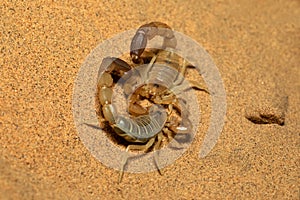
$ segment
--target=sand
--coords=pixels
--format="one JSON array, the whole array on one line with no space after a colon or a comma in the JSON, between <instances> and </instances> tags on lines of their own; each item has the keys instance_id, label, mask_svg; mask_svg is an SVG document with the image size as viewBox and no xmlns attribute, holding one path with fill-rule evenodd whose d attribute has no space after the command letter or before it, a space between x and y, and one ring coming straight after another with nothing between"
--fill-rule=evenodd
<instances>
[{"instance_id":1,"label":"sand","mask_svg":"<svg viewBox=\"0 0 300 200\"><path fill-rule=\"evenodd\" d=\"M0 8L0 67L1 78L0 85L0 199L299 199L299 175L300 85L299 50L300 6L299 1L242 1L238 0L220 1L135 1L83 2L76 0L70 2L52 1L38 2L30 1L2 2ZM93 157L81 141L73 119L72 102L74 82L81 66L88 55L97 45L119 33L136 28L151 21L159 21L167 23L177 31L184 33L198 42L211 56L219 70L226 90L227 110L224 128L216 146L205 158L199 159L199 150L209 123L211 110L210 95L198 93L202 113L201 125L191 146L177 161L162 170L162 176L156 172L142 173L125 173L122 183L118 183L119 172L104 165Z\"/></svg>"}]
</instances>

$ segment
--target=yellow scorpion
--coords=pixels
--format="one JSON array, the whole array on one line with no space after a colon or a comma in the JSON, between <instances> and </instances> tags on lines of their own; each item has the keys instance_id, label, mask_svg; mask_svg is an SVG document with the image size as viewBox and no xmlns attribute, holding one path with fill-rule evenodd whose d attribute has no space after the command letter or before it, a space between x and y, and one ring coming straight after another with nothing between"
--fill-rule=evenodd
<instances>
[{"instance_id":1,"label":"yellow scorpion","mask_svg":"<svg viewBox=\"0 0 300 200\"><path fill-rule=\"evenodd\" d=\"M119 58L111 57L103 58L100 68L105 68L106 70L98 74L97 87L97 95L96 99L99 106L98 114L101 121L111 127L117 135L125 139L129 144L126 148L126 152L133 150L139 150L148 151L152 148L154 151L154 162L159 172L158 161L156 152L161 146L164 135L169 139L174 138L174 134L186 134L191 131L192 125L188 117L189 114L186 103L183 99L177 97L181 92L192 87L203 90L201 86L193 81L191 87L184 79L184 77L187 67L192 67L187 61L171 50L176 48L177 42L174 34L172 30L167 24L159 22L151 22L140 27L137 31L132 40L130 48L130 56L134 64L145 64L145 66L140 68L131 67L128 63ZM130 97L128 109L130 115L126 116L119 113L117 107L112 103L113 89L121 79L123 79L122 86L125 96ZM157 50L145 51L148 41L156 36L161 36L163 40L162 50ZM119 181L121 181L128 156L125 156L122 162L122 166ZM146 106L142 106L142 102L146 99L148 103ZM131 83L139 83L136 87Z\"/></svg>"}]
</instances>

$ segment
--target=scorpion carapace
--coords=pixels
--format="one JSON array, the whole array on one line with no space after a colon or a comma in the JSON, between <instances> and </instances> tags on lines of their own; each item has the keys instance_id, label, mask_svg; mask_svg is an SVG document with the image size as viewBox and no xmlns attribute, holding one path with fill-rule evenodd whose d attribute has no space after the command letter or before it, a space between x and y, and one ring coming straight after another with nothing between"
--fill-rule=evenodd
<instances>
[{"instance_id":1,"label":"scorpion carapace","mask_svg":"<svg viewBox=\"0 0 300 200\"><path fill-rule=\"evenodd\" d=\"M177 42L174 34L171 28L166 24L159 22L151 22L140 27L137 31L132 40L130 48L130 60L126 62L120 58L108 57L103 59L100 68L105 70L99 71L97 83L96 106L97 114L100 120L100 127L107 128L111 131L110 135L122 138L125 142L126 152L133 150L154 151L154 161L159 172L158 156L158 152L165 140L170 141L177 134L187 135L191 132L192 124L189 118L188 104L184 98L181 98L181 94L185 91L193 87L203 90L203 87L194 82L190 85L184 76L187 68L191 66L186 60L174 52ZM156 36L163 37L162 49L146 49L147 42ZM119 181L121 180L128 157L128 155L122 160ZM115 103L118 97L125 99L123 103ZM122 89L120 93L113 92L117 87ZM121 112L126 107L128 113Z\"/></svg>"}]
</instances>

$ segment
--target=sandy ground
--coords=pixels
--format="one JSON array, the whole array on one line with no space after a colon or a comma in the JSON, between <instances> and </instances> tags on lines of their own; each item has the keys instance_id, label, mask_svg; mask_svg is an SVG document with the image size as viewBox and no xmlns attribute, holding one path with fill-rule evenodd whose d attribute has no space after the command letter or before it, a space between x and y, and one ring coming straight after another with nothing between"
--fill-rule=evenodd
<instances>
[{"instance_id":1,"label":"sandy ground","mask_svg":"<svg viewBox=\"0 0 300 200\"><path fill-rule=\"evenodd\" d=\"M69 2L47 1L39 3L32 1L3 1L0 5L0 66L1 79L0 84L0 199L247 199L299 199L299 177L300 83L299 79L300 35L300 1L248 1L244 0L214 1L167 1L163 3L159 1L110 1L103 2L89 1L84 3L77 0ZM198 156L199 149L208 126L210 115L210 95L201 94L199 100L202 112L202 122L194 141L186 153L174 163L162 170L162 176L155 172L139 174L126 173L122 182L117 184L119 172L105 166L93 157L80 140L73 120L72 109L72 97L74 82L80 67L89 53L99 44L117 33L136 28L151 21L161 21L167 23L176 30L193 38L207 50L218 67L225 86L227 98L227 111L225 125L218 143L210 154L201 160ZM256 123L249 121L247 117Z\"/></svg>"}]
</instances>

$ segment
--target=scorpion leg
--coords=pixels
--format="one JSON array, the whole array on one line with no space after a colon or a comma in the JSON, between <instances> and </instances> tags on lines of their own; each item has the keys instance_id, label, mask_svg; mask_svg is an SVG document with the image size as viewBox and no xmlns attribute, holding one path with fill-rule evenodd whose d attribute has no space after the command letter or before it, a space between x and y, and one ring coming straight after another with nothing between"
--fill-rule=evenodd
<instances>
[{"instance_id":1,"label":"scorpion leg","mask_svg":"<svg viewBox=\"0 0 300 200\"><path fill-rule=\"evenodd\" d=\"M122 164L119 176L119 183L120 183L124 174L124 169L126 164L128 160L129 154L128 156L128 151L133 150L142 150L146 151L147 150L152 146L155 141L155 137L154 137L149 140L148 141L145 145L128 145L126 149L125 154L122 160L121 164Z\"/></svg>"},{"instance_id":2,"label":"scorpion leg","mask_svg":"<svg viewBox=\"0 0 300 200\"><path fill-rule=\"evenodd\" d=\"M166 135L167 133L168 141L171 141L174 137L173 138L174 133L175 132L173 132L167 128L164 128L163 131ZM170 144L170 148L177 149L182 149L182 147L180 147L180 143L175 139L174 140L175 146L173 145L171 146Z\"/></svg>"},{"instance_id":3,"label":"scorpion leg","mask_svg":"<svg viewBox=\"0 0 300 200\"><path fill-rule=\"evenodd\" d=\"M178 72L174 81L173 85L170 89L176 94L180 94L181 92L191 88L197 89L203 91L207 93L209 93L205 88L205 87L198 82L196 81L189 81L190 84L183 84L186 72L188 67L191 68L196 68L185 59L177 55L172 49L168 48L167 47L166 51L160 51L156 60L157 62L164 63L168 63L172 65L177 65L176 70L177 68ZM174 63L174 59L179 61L176 63Z\"/></svg>"},{"instance_id":4,"label":"scorpion leg","mask_svg":"<svg viewBox=\"0 0 300 200\"><path fill-rule=\"evenodd\" d=\"M159 22L151 22L151 23L143 25L138 29L132 40L130 48L130 54L132 59L134 63L140 63L141 61L141 56L145 49L147 45L147 40L150 40L156 36L160 36L164 38L162 48L170 47L171 48L175 48L177 44L177 41L175 37L174 33L171 28L167 24Z\"/></svg>"},{"instance_id":5,"label":"scorpion leg","mask_svg":"<svg viewBox=\"0 0 300 200\"><path fill-rule=\"evenodd\" d=\"M170 148L175 149L183 149L183 147L181 147L181 145L179 141L183 141L173 136L174 135L174 131L172 131L168 128L164 128L163 131L167 136L169 142L170 141L173 139L174 139L173 142L174 144L169 146Z\"/></svg>"},{"instance_id":6,"label":"scorpion leg","mask_svg":"<svg viewBox=\"0 0 300 200\"><path fill-rule=\"evenodd\" d=\"M169 112L172 113L174 109L179 113L181 120L180 120L176 117L170 114L167 121L166 126L167 127L163 129L164 133L166 133L169 139L173 138L174 134L176 135L179 134L179 136L175 138L175 142L179 143L178 142L177 139L181 141L187 141L189 135L187 134L191 133L192 129L192 124L188 117L189 115L189 111L187 107L186 103L183 99L179 98L172 102L163 102L165 103L169 103Z\"/></svg>"},{"instance_id":7,"label":"scorpion leg","mask_svg":"<svg viewBox=\"0 0 300 200\"><path fill-rule=\"evenodd\" d=\"M157 142L154 146L154 155L153 159L154 157L154 162L158 171L158 172L161 176L162 174L159 167L158 160L158 155L159 151L158 150L161 145L161 144L163 137L163 132L160 132L157 136Z\"/></svg>"},{"instance_id":8,"label":"scorpion leg","mask_svg":"<svg viewBox=\"0 0 300 200\"><path fill-rule=\"evenodd\" d=\"M184 78L184 76L186 72L187 68L189 65L186 64L186 60L184 59L183 59L180 70L174 83L172 90L175 94L179 94L183 91L185 91L192 88L202 91L203 91L209 94L209 93L205 88L205 87L198 82L196 81L189 80L189 84L183 84Z\"/></svg>"},{"instance_id":9,"label":"scorpion leg","mask_svg":"<svg viewBox=\"0 0 300 200\"><path fill-rule=\"evenodd\" d=\"M170 90L176 95L178 95L185 91L186 91L193 88L204 92L208 94L210 94L208 90L202 85L198 82L189 80L189 85L188 83L186 84L181 84L173 85L173 86Z\"/></svg>"}]
</instances>

